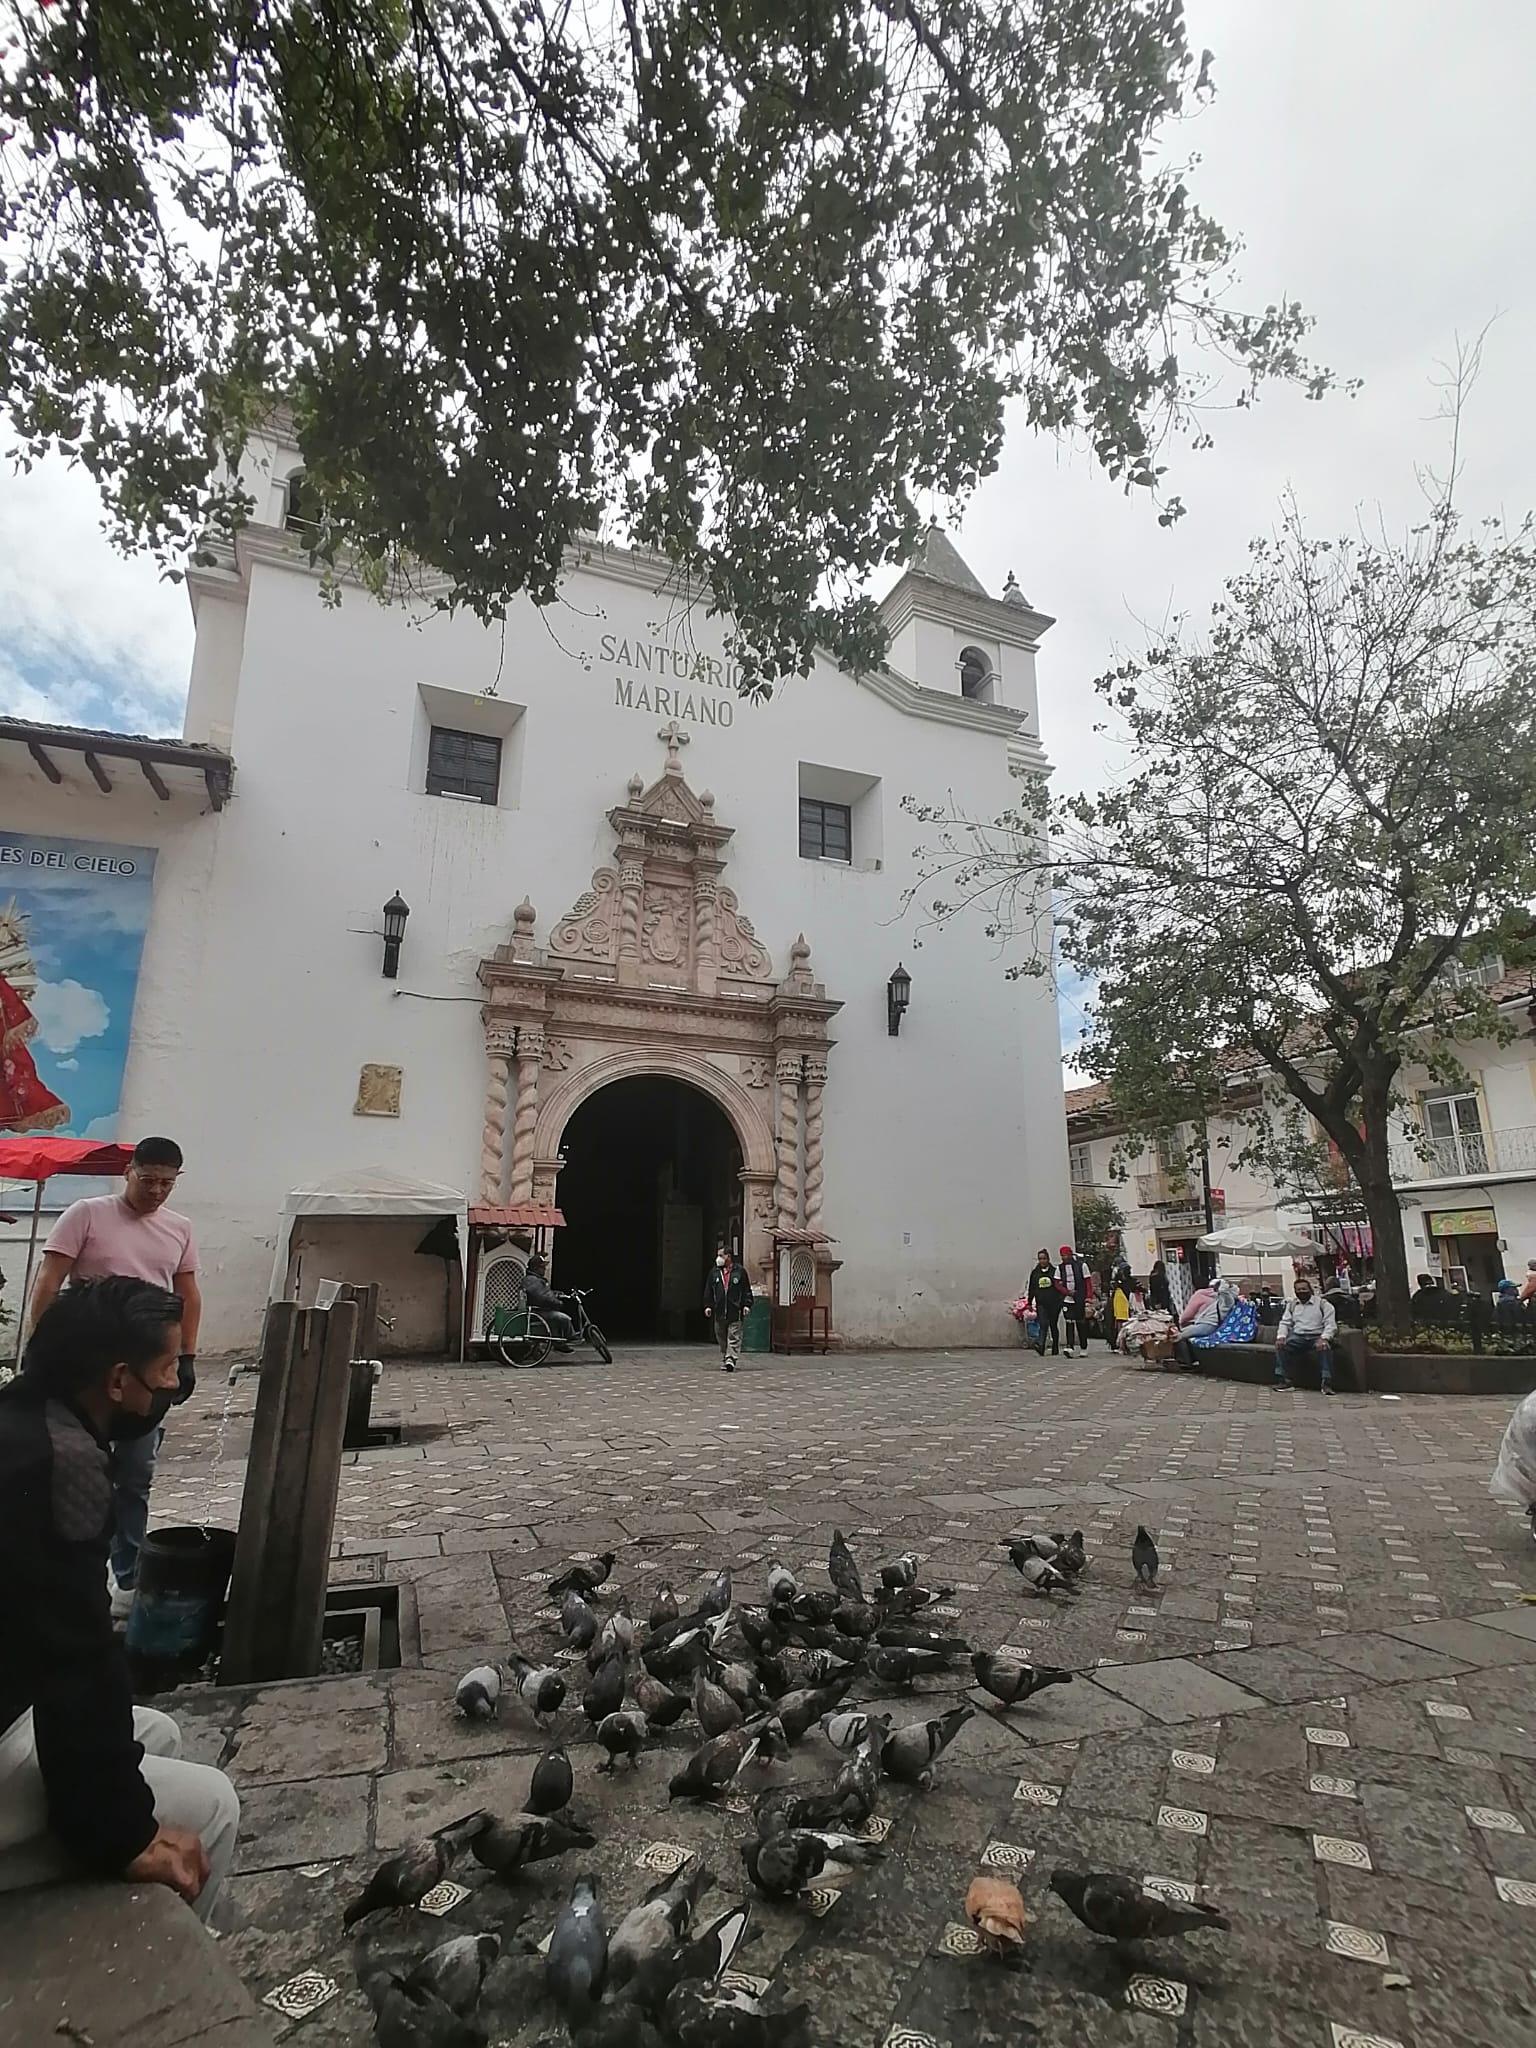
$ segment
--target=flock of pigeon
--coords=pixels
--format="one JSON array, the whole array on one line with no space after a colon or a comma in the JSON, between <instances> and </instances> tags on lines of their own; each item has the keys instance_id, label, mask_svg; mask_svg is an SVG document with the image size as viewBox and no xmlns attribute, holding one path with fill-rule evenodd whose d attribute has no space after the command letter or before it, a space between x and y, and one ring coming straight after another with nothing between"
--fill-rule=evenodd
<instances>
[{"instance_id":1,"label":"flock of pigeon","mask_svg":"<svg viewBox=\"0 0 1536 2048\"><path fill-rule=\"evenodd\" d=\"M721 1802L750 1817L751 1832L737 1845L747 1884L766 1900L803 1900L828 1871L842 1875L885 1857L874 1809L884 1780L927 1790L936 1765L977 1711L970 1703L903 1724L844 1703L856 1684L874 1681L885 1694L929 1675L952 1677L963 1662L1001 1714L1074 1674L971 1646L923 1614L951 1592L921 1587L913 1552L881 1566L870 1593L840 1530L829 1547L830 1590L806 1587L780 1562L768 1569L766 1605L736 1604L727 1568L685 1612L669 1585L659 1588L643 1629L611 1582L615 1554L569 1565L548 1587L568 1649L566 1669L525 1656L514 1643L503 1661L470 1669L455 1688L459 1713L491 1720L514 1698L541 1729L566 1703L572 1661L586 1672L578 1703L604 1756L599 1771L637 1770L651 1737L692 1713L703 1739L669 1778L669 1800ZM749 1932L750 1905L735 1903L700 1930L694 1921L716 1874L694 1855L610 1927L594 1874L578 1875L545 1941L516 1938L527 1909L509 1892L501 1931L459 1935L418 1958L360 1937L356 1963L383 2048L478 2048L524 2024L541 2006L558 2008L579 2048L801 2048L810 2036L809 2008L767 2011L731 1968ZM463 1854L510 1886L532 1865L596 1846L596 1837L571 1811L574 1777L566 1747L556 1742L536 1763L523 1811L502 1817L480 1810L387 1859L343 1914L346 1928L424 1900ZM1144 1940L1230 1925L1211 1905L1165 1901L1122 1874L1056 1868L1050 1888L1089 1931L1112 1941ZM1006 1538L1007 1557L1038 1598L1072 1598L1088 1565L1081 1532ZM982 1873L968 1889L964 1911L989 1953L1018 1961L1029 1919L1012 1881ZM824 1777L745 1790L815 1730L831 1751ZM1138 1582L1156 1585L1159 1555L1147 1530L1138 1527L1131 1557Z\"/></svg>"}]
</instances>

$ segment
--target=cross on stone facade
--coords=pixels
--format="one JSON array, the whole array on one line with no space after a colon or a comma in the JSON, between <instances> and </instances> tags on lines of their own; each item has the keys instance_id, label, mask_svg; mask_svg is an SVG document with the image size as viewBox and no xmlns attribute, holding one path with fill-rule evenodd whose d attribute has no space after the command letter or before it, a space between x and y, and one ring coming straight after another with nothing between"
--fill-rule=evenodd
<instances>
[{"instance_id":1,"label":"cross on stone facade","mask_svg":"<svg viewBox=\"0 0 1536 2048\"><path fill-rule=\"evenodd\" d=\"M691 735L674 719L658 731L658 738L666 744L667 754L666 773L681 774L680 749L690 743Z\"/></svg>"}]
</instances>

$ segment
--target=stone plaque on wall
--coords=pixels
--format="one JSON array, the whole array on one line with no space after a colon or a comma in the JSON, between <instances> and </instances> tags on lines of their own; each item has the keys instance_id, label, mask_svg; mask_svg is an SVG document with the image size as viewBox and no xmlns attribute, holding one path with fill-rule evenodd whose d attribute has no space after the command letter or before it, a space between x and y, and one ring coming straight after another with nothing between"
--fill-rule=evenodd
<instances>
[{"instance_id":1,"label":"stone plaque on wall","mask_svg":"<svg viewBox=\"0 0 1536 2048\"><path fill-rule=\"evenodd\" d=\"M365 1063L360 1070L357 1098L354 1105L354 1114L364 1116L399 1117L401 1101L402 1068L395 1065Z\"/></svg>"}]
</instances>

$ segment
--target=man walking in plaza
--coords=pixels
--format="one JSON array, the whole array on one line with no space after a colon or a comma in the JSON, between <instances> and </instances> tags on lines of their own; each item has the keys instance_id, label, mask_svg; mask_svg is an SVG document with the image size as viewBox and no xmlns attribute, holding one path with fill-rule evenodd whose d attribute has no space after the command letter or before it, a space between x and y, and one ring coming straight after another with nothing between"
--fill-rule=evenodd
<instances>
[{"instance_id":1,"label":"man walking in plaza","mask_svg":"<svg viewBox=\"0 0 1536 2048\"><path fill-rule=\"evenodd\" d=\"M180 1760L180 1731L167 1715L135 1706L124 1646L112 1628L105 1573L115 1487L108 1447L153 1437L178 1391L183 1302L176 1294L137 1279L111 1278L72 1284L37 1320L14 1380L0 1391L0 1803L0 1892L80 1874L167 1885L206 1920L235 1854L240 1804L229 1780L216 1769Z\"/></svg>"},{"instance_id":2,"label":"man walking in plaza","mask_svg":"<svg viewBox=\"0 0 1536 2048\"><path fill-rule=\"evenodd\" d=\"M1293 1301L1285 1307L1277 1331L1275 1386L1285 1388L1293 1387L1289 1369L1292 1360L1310 1354L1317 1357L1322 1393L1332 1396L1334 1392L1331 1346L1336 1327L1336 1316L1332 1305L1326 1299L1314 1301L1312 1283L1304 1277L1296 1281Z\"/></svg>"},{"instance_id":3,"label":"man walking in plaza","mask_svg":"<svg viewBox=\"0 0 1536 2048\"><path fill-rule=\"evenodd\" d=\"M1066 1336L1065 1355L1071 1359L1079 1348L1086 1355L1088 1341L1087 1328L1089 1277L1086 1263L1069 1245L1060 1247L1060 1262L1058 1278L1063 1299L1062 1312Z\"/></svg>"},{"instance_id":4,"label":"man walking in plaza","mask_svg":"<svg viewBox=\"0 0 1536 2048\"><path fill-rule=\"evenodd\" d=\"M744 1266L725 1246L720 1246L706 1288L704 1314L712 1323L721 1352L723 1369L732 1373L741 1354L745 1313L751 1306L753 1295Z\"/></svg>"},{"instance_id":5,"label":"man walking in plaza","mask_svg":"<svg viewBox=\"0 0 1536 2048\"><path fill-rule=\"evenodd\" d=\"M195 1359L201 1311L196 1247L190 1220L166 1207L184 1163L180 1147L168 1137L147 1137L136 1146L120 1194L82 1199L64 1210L47 1242L29 1306L28 1327L34 1329L65 1286L111 1276L135 1278L177 1295L181 1304L181 1351L173 1406L189 1399L195 1387ZM137 1579L139 1553L148 1525L150 1491L163 1430L158 1427L131 1440L120 1440L108 1446L114 1498L110 1560L114 1583L111 1608L115 1619L127 1616Z\"/></svg>"}]
</instances>

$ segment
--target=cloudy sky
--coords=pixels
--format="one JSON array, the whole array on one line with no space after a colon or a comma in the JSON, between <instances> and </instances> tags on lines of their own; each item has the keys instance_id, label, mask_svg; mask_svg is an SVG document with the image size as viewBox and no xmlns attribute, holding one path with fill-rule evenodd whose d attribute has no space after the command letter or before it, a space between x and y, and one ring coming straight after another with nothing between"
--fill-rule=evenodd
<instances>
[{"instance_id":1,"label":"cloudy sky","mask_svg":"<svg viewBox=\"0 0 1536 2048\"><path fill-rule=\"evenodd\" d=\"M1521 514L1536 500L1536 417L1528 387L1536 350L1536 154L1529 142L1536 91L1536 11L1527 0L1484 0L1456 10L1432 0L1187 0L1191 46L1212 48L1218 97L1169 144L1203 159L1191 183L1211 212L1244 238L1244 303L1298 296L1316 316L1315 354L1365 385L1359 396L1312 405L1287 391L1269 394L1255 413L1218 418L1214 451L1172 450L1169 482L1190 508L1175 529L1159 529L1143 493L1127 500L1078 451L1011 434L1000 469L965 514L959 543L979 575L996 591L1011 568L1034 603L1058 618L1041 663L1044 738L1063 787L1095 783L1116 768L1113 742L1093 736L1092 678L1171 610L1201 611L1240 560L1246 537L1271 527L1278 496L1289 483L1320 530L1345 530L1380 505L1393 525L1409 521L1419 505L1415 467L1439 453L1431 380L1457 344L1493 322L1466 430L1464 505ZM119 560L99 537L92 493L84 479L49 468L0 479L0 700L9 713L168 732L177 729L191 647L185 595L144 564ZM1064 989L1064 1027L1073 1028L1074 992Z\"/></svg>"}]
</instances>

